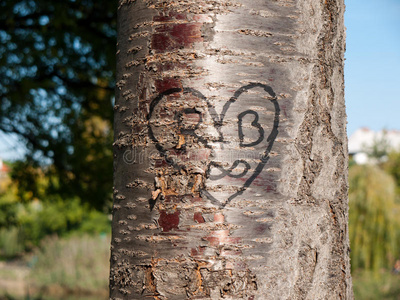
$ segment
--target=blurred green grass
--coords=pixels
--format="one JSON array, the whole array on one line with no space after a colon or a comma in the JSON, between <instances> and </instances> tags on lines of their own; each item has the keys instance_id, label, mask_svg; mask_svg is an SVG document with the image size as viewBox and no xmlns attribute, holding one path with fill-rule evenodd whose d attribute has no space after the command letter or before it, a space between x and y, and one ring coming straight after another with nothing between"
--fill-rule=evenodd
<instances>
[{"instance_id":1,"label":"blurred green grass","mask_svg":"<svg viewBox=\"0 0 400 300\"><path fill-rule=\"evenodd\" d=\"M43 299L98 299L107 299L108 291L109 262L110 252L110 235L85 235L75 235L64 238L53 236L48 237L42 240L41 247L21 259L7 263L3 262L0 268L0 294L4 295L2 299L29 299ZM4 289L8 281L10 285L8 289ZM18 287L18 291L13 291Z\"/></svg>"},{"instance_id":2,"label":"blurred green grass","mask_svg":"<svg viewBox=\"0 0 400 300\"><path fill-rule=\"evenodd\" d=\"M371 271L361 270L355 271L352 273L353 279L353 285L355 300L377 300L381 299L390 300L400 300L400 275L393 273L389 270L382 269L377 273Z\"/></svg>"},{"instance_id":3,"label":"blurred green grass","mask_svg":"<svg viewBox=\"0 0 400 300\"><path fill-rule=\"evenodd\" d=\"M108 290L109 259L110 257L110 240L109 236L102 236L98 235L94 236L86 235L80 236L73 236L63 239L56 237L48 237L42 241L42 248L34 253L35 262L34 262L30 278L32 285L42 290L58 287L65 291L74 291L83 294L101 294L106 295Z\"/></svg>"}]
</instances>

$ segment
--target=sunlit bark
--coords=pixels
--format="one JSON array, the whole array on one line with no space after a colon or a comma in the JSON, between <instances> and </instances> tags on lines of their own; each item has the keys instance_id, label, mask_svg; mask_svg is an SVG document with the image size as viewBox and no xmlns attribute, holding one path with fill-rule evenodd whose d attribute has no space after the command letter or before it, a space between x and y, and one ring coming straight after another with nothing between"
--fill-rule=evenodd
<instances>
[{"instance_id":1,"label":"sunlit bark","mask_svg":"<svg viewBox=\"0 0 400 300\"><path fill-rule=\"evenodd\" d=\"M343 15L344 1L294 0L261 1L257 0L220 1L208 0L123 0L119 6L119 23L117 79L117 93L115 111L115 193L110 283L110 296L115 299L352 299L347 224L347 158L346 121L343 88L344 34Z\"/></svg>"}]
</instances>

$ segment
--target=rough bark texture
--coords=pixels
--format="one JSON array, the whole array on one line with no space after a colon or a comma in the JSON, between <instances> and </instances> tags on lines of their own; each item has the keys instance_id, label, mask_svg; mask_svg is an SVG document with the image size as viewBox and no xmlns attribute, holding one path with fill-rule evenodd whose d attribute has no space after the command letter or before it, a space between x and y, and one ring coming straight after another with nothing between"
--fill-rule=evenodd
<instances>
[{"instance_id":1,"label":"rough bark texture","mask_svg":"<svg viewBox=\"0 0 400 300\"><path fill-rule=\"evenodd\" d=\"M117 92L115 111L115 193L110 283L110 299L352 299L347 221L347 146L343 78L344 49L343 0L168 0L124 0L119 3L119 20Z\"/></svg>"}]
</instances>

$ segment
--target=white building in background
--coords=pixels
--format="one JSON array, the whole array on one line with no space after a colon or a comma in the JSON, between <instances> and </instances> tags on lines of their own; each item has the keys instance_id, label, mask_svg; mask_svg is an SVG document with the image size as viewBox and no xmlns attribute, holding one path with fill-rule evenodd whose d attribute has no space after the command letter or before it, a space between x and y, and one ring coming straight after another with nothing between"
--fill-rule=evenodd
<instances>
[{"instance_id":1,"label":"white building in background","mask_svg":"<svg viewBox=\"0 0 400 300\"><path fill-rule=\"evenodd\" d=\"M358 164L365 164L369 162L369 158L367 154L368 149L372 148L375 143L383 142L387 144L389 150L395 150L400 151L400 130L388 130L374 131L364 127L359 129L352 134L349 138L348 143L349 154L354 160Z\"/></svg>"}]
</instances>

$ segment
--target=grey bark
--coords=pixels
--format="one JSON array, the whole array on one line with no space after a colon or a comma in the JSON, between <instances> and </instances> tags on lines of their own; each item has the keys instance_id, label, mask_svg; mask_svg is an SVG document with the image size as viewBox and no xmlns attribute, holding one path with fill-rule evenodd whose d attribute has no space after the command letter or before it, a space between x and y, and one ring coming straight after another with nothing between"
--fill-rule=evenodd
<instances>
[{"instance_id":1,"label":"grey bark","mask_svg":"<svg viewBox=\"0 0 400 300\"><path fill-rule=\"evenodd\" d=\"M344 0L242 0L228 1L201 0L124 0L119 3L119 22L117 80L115 115L115 175L110 290L110 299L353 299L349 260L347 184L347 146L343 72L345 39L343 19Z\"/></svg>"}]
</instances>

